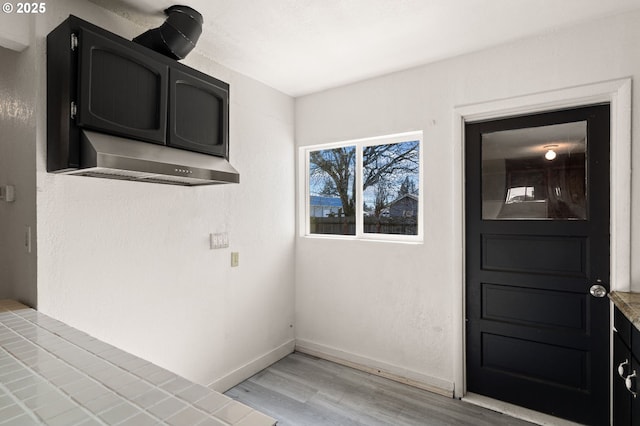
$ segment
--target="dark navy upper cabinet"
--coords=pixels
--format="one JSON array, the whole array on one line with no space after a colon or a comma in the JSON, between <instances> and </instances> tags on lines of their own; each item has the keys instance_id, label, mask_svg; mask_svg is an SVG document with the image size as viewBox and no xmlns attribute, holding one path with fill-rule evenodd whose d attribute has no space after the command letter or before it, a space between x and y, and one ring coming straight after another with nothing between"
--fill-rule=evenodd
<instances>
[{"instance_id":1,"label":"dark navy upper cabinet","mask_svg":"<svg viewBox=\"0 0 640 426\"><path fill-rule=\"evenodd\" d=\"M47 36L47 171L62 171L77 168L80 160L80 142L82 128L142 141L228 158L229 128L229 84L189 67L148 48L119 36L74 16L70 16Z\"/></svg>"},{"instance_id":2,"label":"dark navy upper cabinet","mask_svg":"<svg viewBox=\"0 0 640 426\"><path fill-rule=\"evenodd\" d=\"M165 144L166 135L168 80L168 66L124 44L114 41L83 28L78 31L79 59L79 87L77 104L77 126L156 143Z\"/></svg>"},{"instance_id":3,"label":"dark navy upper cabinet","mask_svg":"<svg viewBox=\"0 0 640 426\"><path fill-rule=\"evenodd\" d=\"M226 88L216 84L210 77L203 75L188 74L175 68L170 68L170 93L168 145L173 147L185 149L218 156L227 157L228 141L228 110L229 94Z\"/></svg>"}]
</instances>

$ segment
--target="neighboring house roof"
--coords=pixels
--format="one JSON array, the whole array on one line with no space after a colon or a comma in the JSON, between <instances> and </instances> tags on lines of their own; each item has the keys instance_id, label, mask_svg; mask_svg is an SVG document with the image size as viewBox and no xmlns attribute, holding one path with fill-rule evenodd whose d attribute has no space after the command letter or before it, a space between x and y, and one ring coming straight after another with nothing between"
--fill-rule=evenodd
<instances>
[{"instance_id":1,"label":"neighboring house roof","mask_svg":"<svg viewBox=\"0 0 640 426\"><path fill-rule=\"evenodd\" d=\"M415 201L418 201L418 195L414 194L405 194L392 201L389 205L391 206L399 202L405 198L407 198L411 199Z\"/></svg>"},{"instance_id":2,"label":"neighboring house roof","mask_svg":"<svg viewBox=\"0 0 640 426\"><path fill-rule=\"evenodd\" d=\"M338 207L342 207L342 203L339 197L335 197L319 196L310 195L310 206L319 206Z\"/></svg>"}]
</instances>

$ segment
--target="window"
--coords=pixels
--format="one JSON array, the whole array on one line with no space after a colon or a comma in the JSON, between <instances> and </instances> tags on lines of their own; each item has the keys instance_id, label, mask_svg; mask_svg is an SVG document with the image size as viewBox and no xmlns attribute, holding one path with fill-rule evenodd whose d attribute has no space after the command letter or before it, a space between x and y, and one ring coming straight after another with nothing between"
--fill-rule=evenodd
<instances>
[{"instance_id":1,"label":"window","mask_svg":"<svg viewBox=\"0 0 640 426\"><path fill-rule=\"evenodd\" d=\"M534 194L535 187L529 186L520 186L516 187L512 187L507 190L507 194L505 204L517 203L518 202L531 201L535 199Z\"/></svg>"},{"instance_id":2,"label":"window","mask_svg":"<svg viewBox=\"0 0 640 426\"><path fill-rule=\"evenodd\" d=\"M359 238L413 241L422 241L422 204L420 190L422 171L421 146L422 132L407 133L319 146L301 148L301 160L305 163L304 190L304 213L305 235L324 236L343 236Z\"/></svg>"},{"instance_id":3,"label":"window","mask_svg":"<svg viewBox=\"0 0 640 426\"><path fill-rule=\"evenodd\" d=\"M586 204L587 200L586 179L588 175L587 164L587 121L577 121L530 128L522 128L492 132L482 134L482 216L484 220L586 220Z\"/></svg>"}]
</instances>

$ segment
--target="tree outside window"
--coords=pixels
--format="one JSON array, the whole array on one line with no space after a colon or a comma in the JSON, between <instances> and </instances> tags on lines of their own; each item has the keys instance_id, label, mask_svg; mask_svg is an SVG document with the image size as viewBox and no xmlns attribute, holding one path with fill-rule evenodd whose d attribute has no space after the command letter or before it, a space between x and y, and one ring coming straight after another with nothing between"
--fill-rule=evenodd
<instances>
[{"instance_id":1,"label":"tree outside window","mask_svg":"<svg viewBox=\"0 0 640 426\"><path fill-rule=\"evenodd\" d=\"M381 235L397 235L418 236L421 207L419 189L421 168L420 153L421 132L359 141L325 149L308 149L308 170L309 234L325 234L354 236Z\"/></svg>"},{"instance_id":2,"label":"tree outside window","mask_svg":"<svg viewBox=\"0 0 640 426\"><path fill-rule=\"evenodd\" d=\"M320 202L329 205L332 197L340 202L340 207L337 212L330 210L325 217L311 217L311 233L328 234L355 235L355 175L356 153L355 146L346 146L338 148L313 151L309 152L309 165L310 193L313 198L314 194Z\"/></svg>"}]
</instances>

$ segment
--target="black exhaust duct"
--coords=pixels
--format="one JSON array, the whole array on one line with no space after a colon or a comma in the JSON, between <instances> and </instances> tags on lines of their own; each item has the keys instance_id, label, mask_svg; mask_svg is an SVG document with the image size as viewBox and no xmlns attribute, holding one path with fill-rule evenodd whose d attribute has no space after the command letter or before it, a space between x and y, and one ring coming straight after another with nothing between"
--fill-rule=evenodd
<instances>
[{"instance_id":1,"label":"black exhaust duct","mask_svg":"<svg viewBox=\"0 0 640 426\"><path fill-rule=\"evenodd\" d=\"M171 58L177 60L184 59L195 46L202 32L203 19L201 14L195 10L187 6L179 5L175 5L166 9L164 12L167 17L165 21L160 27L149 30L133 39L133 41Z\"/></svg>"}]
</instances>

